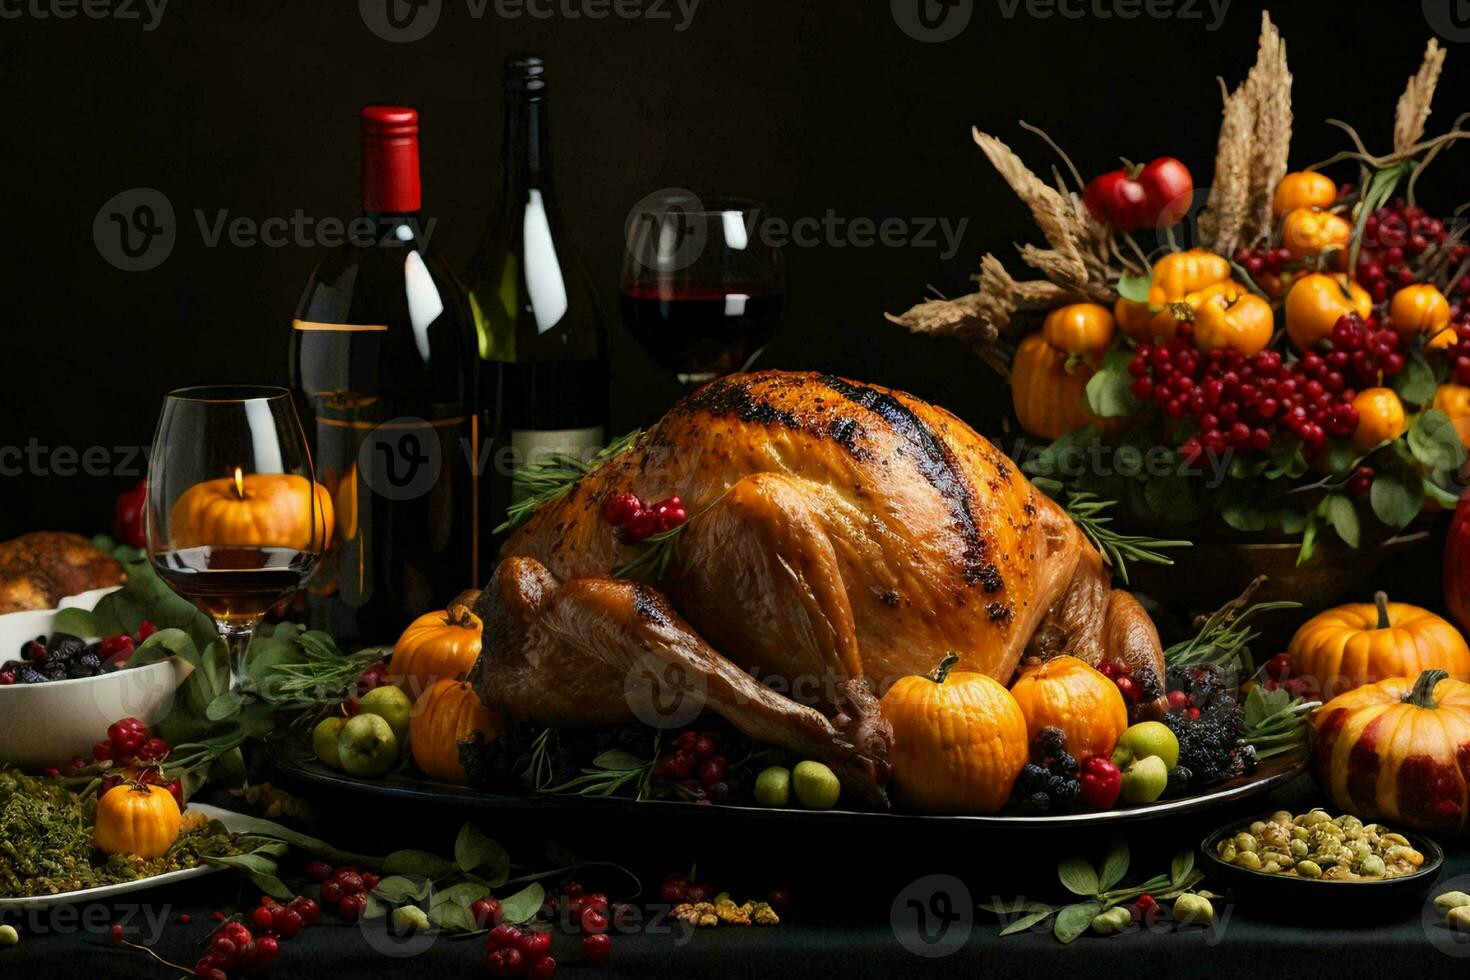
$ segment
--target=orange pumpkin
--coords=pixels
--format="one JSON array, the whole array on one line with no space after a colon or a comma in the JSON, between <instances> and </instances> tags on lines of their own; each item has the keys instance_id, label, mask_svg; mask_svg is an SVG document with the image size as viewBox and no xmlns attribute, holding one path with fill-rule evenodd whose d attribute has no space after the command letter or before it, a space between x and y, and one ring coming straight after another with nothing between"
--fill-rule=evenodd
<instances>
[{"instance_id":1,"label":"orange pumpkin","mask_svg":"<svg viewBox=\"0 0 1470 980\"><path fill-rule=\"evenodd\" d=\"M893 740L890 756L896 793L906 805L926 813L993 813L1009 799L1014 783L1029 756L1026 720L1013 696L997 681L980 673L949 673L959 658L950 652L933 674L925 677L911 675L898 680L881 700L882 714L892 724Z\"/></svg>"},{"instance_id":2,"label":"orange pumpkin","mask_svg":"<svg viewBox=\"0 0 1470 980\"><path fill-rule=\"evenodd\" d=\"M175 502L170 512L169 529L171 548L182 549L204 546L225 547L262 547L298 550L320 550L331 537L333 526L333 504L328 489L297 474L245 474L237 467L233 476L203 482L188 488Z\"/></svg>"},{"instance_id":3,"label":"orange pumpkin","mask_svg":"<svg viewBox=\"0 0 1470 980\"><path fill-rule=\"evenodd\" d=\"M1350 241L1353 228L1349 221L1331 212L1309 208L1295 208L1287 214L1282 226L1282 243L1296 260L1315 256L1329 249L1345 249Z\"/></svg>"},{"instance_id":4,"label":"orange pumpkin","mask_svg":"<svg viewBox=\"0 0 1470 980\"><path fill-rule=\"evenodd\" d=\"M482 646L482 621L463 604L452 604L449 609L427 613L415 619L397 640L387 672L388 678L412 698L417 698L439 681L458 679L468 674L478 657Z\"/></svg>"},{"instance_id":5,"label":"orange pumpkin","mask_svg":"<svg viewBox=\"0 0 1470 980\"><path fill-rule=\"evenodd\" d=\"M1470 649L1457 629L1438 615L1408 604L1389 602L1386 594L1378 592L1373 603L1350 604L1324 611L1301 625L1287 647L1294 677L1313 679L1327 698L1386 678L1418 676L1424 670L1443 669L1458 680L1470 680Z\"/></svg>"},{"instance_id":6,"label":"orange pumpkin","mask_svg":"<svg viewBox=\"0 0 1470 980\"><path fill-rule=\"evenodd\" d=\"M501 721L499 713L487 708L469 683L457 680L441 680L424 692L415 705L410 725L410 747L416 765L428 778L456 784L465 783L465 771L460 759L460 745L478 731L486 742L493 741L498 733Z\"/></svg>"},{"instance_id":7,"label":"orange pumpkin","mask_svg":"<svg viewBox=\"0 0 1470 980\"><path fill-rule=\"evenodd\" d=\"M159 857L166 853L179 836L182 818L177 802L166 787L131 782L113 787L98 799L94 827L94 840L97 848L108 854L128 854L147 859Z\"/></svg>"},{"instance_id":8,"label":"orange pumpkin","mask_svg":"<svg viewBox=\"0 0 1470 980\"><path fill-rule=\"evenodd\" d=\"M1042 336L1050 346L1068 355L1086 357L1094 367L1098 364L1104 352L1111 346L1117 331L1113 314L1106 307L1093 303L1077 303L1060 307L1049 313L1044 322Z\"/></svg>"},{"instance_id":9,"label":"orange pumpkin","mask_svg":"<svg viewBox=\"0 0 1470 980\"><path fill-rule=\"evenodd\" d=\"M1318 782L1336 807L1363 818L1433 832L1461 832L1466 828L1467 788L1466 760L1470 758L1470 684L1449 677L1437 668L1412 677L1397 677L1352 690L1328 702L1315 714L1315 765Z\"/></svg>"},{"instance_id":10,"label":"orange pumpkin","mask_svg":"<svg viewBox=\"0 0 1470 980\"><path fill-rule=\"evenodd\" d=\"M1285 313L1287 332L1294 347L1304 353L1329 336L1339 317L1354 311L1365 320L1372 312L1372 298L1360 285L1344 276L1312 273L1294 281L1286 298Z\"/></svg>"},{"instance_id":11,"label":"orange pumpkin","mask_svg":"<svg viewBox=\"0 0 1470 980\"><path fill-rule=\"evenodd\" d=\"M1276 188L1273 198L1273 213L1278 216L1300 208L1328 208L1336 202L1338 195L1337 186L1331 178L1314 171L1292 172L1284 176Z\"/></svg>"},{"instance_id":12,"label":"orange pumpkin","mask_svg":"<svg viewBox=\"0 0 1470 980\"><path fill-rule=\"evenodd\" d=\"M1070 656L1059 656L1024 671L1010 689L1026 720L1029 743L1042 728L1055 727L1066 733L1068 752L1080 760L1092 756L1109 756L1128 725L1127 706L1116 684L1080 659Z\"/></svg>"},{"instance_id":13,"label":"orange pumpkin","mask_svg":"<svg viewBox=\"0 0 1470 980\"><path fill-rule=\"evenodd\" d=\"M1448 347L1457 340L1455 330L1450 326L1451 312L1447 299L1435 286L1425 283L1408 285L1395 293L1390 303L1389 318L1394 330L1404 339L1409 340L1422 333L1429 336L1428 346L1432 348Z\"/></svg>"},{"instance_id":14,"label":"orange pumpkin","mask_svg":"<svg viewBox=\"0 0 1470 980\"><path fill-rule=\"evenodd\" d=\"M1267 347L1275 329L1274 312L1268 301L1232 282L1224 285L1233 288L1217 289L1207 297L1199 293L1201 300L1193 310L1194 341L1197 350L1231 349L1251 357Z\"/></svg>"},{"instance_id":15,"label":"orange pumpkin","mask_svg":"<svg viewBox=\"0 0 1470 980\"><path fill-rule=\"evenodd\" d=\"M1080 360L1069 363L1068 354L1048 344L1041 333L1032 333L1021 341L1012 365L1010 383L1017 420L1025 431L1037 437L1053 440L1092 423L1105 424L1087 408L1086 386L1095 371Z\"/></svg>"},{"instance_id":16,"label":"orange pumpkin","mask_svg":"<svg viewBox=\"0 0 1470 980\"><path fill-rule=\"evenodd\" d=\"M1352 446L1360 452L1365 452L1384 442L1396 439L1407 430L1406 411L1397 393L1387 388L1370 388L1357 393L1352 403L1360 418L1351 438Z\"/></svg>"},{"instance_id":17,"label":"orange pumpkin","mask_svg":"<svg viewBox=\"0 0 1470 980\"><path fill-rule=\"evenodd\" d=\"M1119 328L1134 341L1143 342L1172 338L1179 320L1168 308L1171 304L1183 302L1209 288L1229 281L1231 273L1228 261L1223 257L1203 249L1192 249L1187 251L1170 253L1157 260L1152 271L1152 282L1147 303L1121 299L1115 304L1115 315Z\"/></svg>"}]
</instances>

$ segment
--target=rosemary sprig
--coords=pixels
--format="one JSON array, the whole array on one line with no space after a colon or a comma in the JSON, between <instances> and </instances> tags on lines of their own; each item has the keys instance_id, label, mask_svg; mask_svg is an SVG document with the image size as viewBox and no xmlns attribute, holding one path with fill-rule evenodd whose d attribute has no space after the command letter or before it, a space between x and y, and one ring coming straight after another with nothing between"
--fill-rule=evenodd
<instances>
[{"instance_id":1,"label":"rosemary sprig","mask_svg":"<svg viewBox=\"0 0 1470 980\"><path fill-rule=\"evenodd\" d=\"M533 742L531 760L528 772L532 787L539 792L548 792L555 777L556 730L547 726L537 736Z\"/></svg>"},{"instance_id":2,"label":"rosemary sprig","mask_svg":"<svg viewBox=\"0 0 1470 980\"><path fill-rule=\"evenodd\" d=\"M1165 664L1171 667L1182 666L1220 665L1236 657L1243 661L1249 656L1249 646L1260 634L1250 627L1250 621L1261 613L1277 610L1300 608L1300 603L1289 601L1251 603L1251 597L1267 580L1262 576L1254 580L1241 595L1223 606L1207 617L1194 637L1168 647L1164 652Z\"/></svg>"},{"instance_id":3,"label":"rosemary sprig","mask_svg":"<svg viewBox=\"0 0 1470 980\"><path fill-rule=\"evenodd\" d=\"M1310 715L1313 710L1321 705L1321 701L1307 701L1300 697L1292 698L1285 689L1268 690L1258 681L1247 695L1245 709L1246 730L1239 743L1255 746L1255 759L1259 761L1278 755L1296 751L1306 743L1312 730Z\"/></svg>"},{"instance_id":4,"label":"rosemary sprig","mask_svg":"<svg viewBox=\"0 0 1470 980\"><path fill-rule=\"evenodd\" d=\"M677 553L679 535L689 525L687 519L683 524L650 536L640 543L640 550L633 558L612 570L613 577L647 582L651 584L659 582L667 573Z\"/></svg>"},{"instance_id":5,"label":"rosemary sprig","mask_svg":"<svg viewBox=\"0 0 1470 980\"><path fill-rule=\"evenodd\" d=\"M545 788L540 791L550 794L566 794L582 796L610 797L631 784L636 791L635 797L642 798L655 761L641 759L624 750L614 749L603 753L593 760L592 768L583 768L582 774L558 785ZM654 754L656 759L658 752L658 746L656 742Z\"/></svg>"},{"instance_id":6,"label":"rosemary sprig","mask_svg":"<svg viewBox=\"0 0 1470 980\"><path fill-rule=\"evenodd\" d=\"M1110 527L1112 518L1103 514L1118 503L1087 492L1068 492L1065 508L1072 519L1101 553L1123 583L1128 584L1128 562L1133 561L1151 564L1172 565L1173 559L1162 553L1161 549L1187 547L1193 545L1190 541L1159 539L1141 535L1129 535L1120 533Z\"/></svg>"},{"instance_id":7,"label":"rosemary sprig","mask_svg":"<svg viewBox=\"0 0 1470 980\"><path fill-rule=\"evenodd\" d=\"M514 502L507 508L507 520L494 529L494 534L516 529L527 523L541 507L562 497L581 479L631 447L643 431L635 430L616 439L589 459L566 453L551 453L515 471L512 483Z\"/></svg>"}]
</instances>

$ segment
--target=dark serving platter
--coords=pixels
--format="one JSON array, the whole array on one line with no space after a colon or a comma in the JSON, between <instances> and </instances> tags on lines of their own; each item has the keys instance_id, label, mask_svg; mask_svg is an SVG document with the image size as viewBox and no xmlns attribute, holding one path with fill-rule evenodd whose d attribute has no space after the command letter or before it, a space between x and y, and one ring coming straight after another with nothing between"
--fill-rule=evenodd
<instances>
[{"instance_id":1,"label":"dark serving platter","mask_svg":"<svg viewBox=\"0 0 1470 980\"><path fill-rule=\"evenodd\" d=\"M1445 856L1440 844L1421 834L1397 829L1426 858L1423 866L1414 874L1393 878L1348 880L1312 879L1250 870L1222 861L1214 851L1219 841L1249 827L1253 819L1237 819L1213 832L1200 845L1204 870L1212 880L1224 884L1231 892L1276 908L1301 914L1350 911L1354 913L1373 913L1386 907L1410 904L1421 899L1439 875ZM1270 819L1268 814L1254 819Z\"/></svg>"},{"instance_id":2,"label":"dark serving platter","mask_svg":"<svg viewBox=\"0 0 1470 980\"><path fill-rule=\"evenodd\" d=\"M1104 828L1205 811L1264 794L1294 779L1306 769L1306 754L1276 756L1262 763L1255 773L1234 779L1198 795L1105 811L1056 815L938 815L850 810L815 811L796 808L779 809L751 806L714 805L668 800L642 800L563 795L503 794L432 782L398 772L379 779L363 779L329 768L314 757L304 738L282 733L267 742L267 759L281 774L317 788L413 803L437 803L466 808L541 813L604 811L634 811L651 816L656 814L705 815L805 823L814 827L831 826L834 821L857 823L877 829L883 826L916 829L939 826L1035 831Z\"/></svg>"}]
</instances>

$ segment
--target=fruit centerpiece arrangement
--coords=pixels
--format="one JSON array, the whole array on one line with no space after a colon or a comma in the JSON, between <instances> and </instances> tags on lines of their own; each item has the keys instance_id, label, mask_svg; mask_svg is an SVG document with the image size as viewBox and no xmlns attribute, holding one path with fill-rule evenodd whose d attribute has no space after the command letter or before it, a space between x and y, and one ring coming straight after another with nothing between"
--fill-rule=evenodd
<instances>
[{"instance_id":1,"label":"fruit centerpiece arrangement","mask_svg":"<svg viewBox=\"0 0 1470 980\"><path fill-rule=\"evenodd\" d=\"M1470 245L1444 211L1427 210L1414 193L1424 168L1464 133L1460 128L1426 139L1425 126L1445 52L1433 41L1398 104L1392 153L1371 155L1350 128L1354 148L1313 166L1290 173L1291 83L1282 39L1265 17L1258 58L1245 82L1226 97L1212 185L1197 191L1189 168L1169 157L1084 180L1064 157L1075 184L1043 181L997 138L975 131L980 148L1031 210L1050 247L1020 246L1021 258L1046 278L1018 282L993 254L982 259L977 293L927 302L894 319L914 331L964 339L1009 380L1017 421L1034 443L1023 460L1028 470L1074 504L1112 501L1126 518L1169 526L1193 525L1217 515L1231 531L1299 542L1304 561L1328 532L1350 547L1384 541L1429 509L1456 505L1456 475L1470 440ZM1357 166L1334 179L1337 164Z\"/></svg>"}]
</instances>

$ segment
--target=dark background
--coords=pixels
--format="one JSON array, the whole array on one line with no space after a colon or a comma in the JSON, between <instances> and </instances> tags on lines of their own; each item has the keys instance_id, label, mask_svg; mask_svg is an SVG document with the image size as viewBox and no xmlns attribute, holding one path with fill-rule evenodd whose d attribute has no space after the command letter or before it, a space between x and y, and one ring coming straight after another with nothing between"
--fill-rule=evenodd
<instances>
[{"instance_id":1,"label":"dark background","mask_svg":"<svg viewBox=\"0 0 1470 980\"><path fill-rule=\"evenodd\" d=\"M172 0L154 32L135 19L0 19L0 89L6 93L3 174L10 241L0 271L6 326L0 332L0 446L134 447L148 443L163 392L190 383L284 381L289 317L320 247L207 247L195 215L353 217L357 206L357 108L373 100L420 106L426 212L441 219L433 243L462 269L498 190L501 59L511 51L542 51L553 73L553 136L563 212L612 315L627 211L646 194L668 186L764 198L781 217L970 218L960 252L946 262L940 247L788 249L791 313L763 365L828 369L911 391L952 408L983 431L997 430L1006 393L980 361L954 342L915 338L882 320L883 311L903 311L930 285L958 294L987 249L1021 272L1010 242L1036 237L1027 215L969 138L972 123L1004 137L1039 171L1055 159L1041 142L1015 125L1021 117L1048 130L1088 176L1128 158L1177 155L1208 185L1221 102L1216 74L1235 85L1254 59L1261 5L1235 0L1216 32L1202 19L1039 18L999 0L977 0L968 30L948 43L921 43L900 30L886 1L705 0L683 33L669 20L472 18L464 0L446 0L437 28L417 43L390 43L371 34L353 1ZM1417 2L1364 4L1364 16L1334 2L1274 4L1296 78L1294 167L1320 160L1347 144L1325 117L1350 119L1377 152L1389 149L1394 104L1432 32ZM112 455L136 470L99 478L30 474L1 481L0 538L38 528L104 530L114 495L138 479L138 460ZM120 272L99 255L92 221L108 198L136 186L162 190L175 209L178 240L168 260L149 272ZM614 322L614 431L651 421L678 392ZM1470 49L1453 41L1429 130L1444 130L1466 103ZM1462 199L1463 149L1444 156L1420 192L1447 214Z\"/></svg>"}]
</instances>

